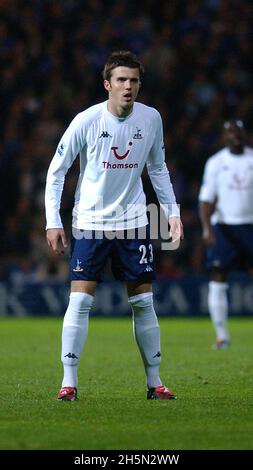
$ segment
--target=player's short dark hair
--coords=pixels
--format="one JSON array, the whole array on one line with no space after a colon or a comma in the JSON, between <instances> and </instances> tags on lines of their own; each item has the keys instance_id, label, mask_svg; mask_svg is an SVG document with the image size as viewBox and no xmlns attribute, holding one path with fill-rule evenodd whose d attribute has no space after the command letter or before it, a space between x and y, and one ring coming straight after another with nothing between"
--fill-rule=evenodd
<instances>
[{"instance_id":1,"label":"player's short dark hair","mask_svg":"<svg viewBox=\"0 0 253 470\"><path fill-rule=\"evenodd\" d=\"M137 56L130 51L124 50L120 50L112 53L107 60L104 67L102 75L103 75L103 79L106 80L110 81L112 70L117 67L121 66L131 68L137 68L139 71L140 76L140 80L142 80L144 73L144 68L137 58Z\"/></svg>"}]
</instances>

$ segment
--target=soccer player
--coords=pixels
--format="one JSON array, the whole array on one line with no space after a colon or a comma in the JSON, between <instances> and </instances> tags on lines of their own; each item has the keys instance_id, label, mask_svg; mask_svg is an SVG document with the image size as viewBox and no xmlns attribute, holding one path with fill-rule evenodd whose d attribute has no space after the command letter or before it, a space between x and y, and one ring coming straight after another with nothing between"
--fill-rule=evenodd
<instances>
[{"instance_id":1,"label":"soccer player","mask_svg":"<svg viewBox=\"0 0 253 470\"><path fill-rule=\"evenodd\" d=\"M139 90L144 69L135 55L128 51L112 52L103 69L104 88L108 93L108 100L90 107L76 116L63 135L48 170L45 199L47 226L47 242L57 254L67 247L67 241L59 213L63 187L66 173L78 155L80 156L80 173L75 195L70 267L71 275L71 290L69 304L63 321L61 358L64 370L62 385L58 395L58 400L75 400L77 396L77 366L87 336L89 313L92 306L97 281L101 280L103 269L109 256L115 277L126 282L129 300L133 314L134 333L143 361L146 375L148 399L174 399L175 395L162 383L159 374L159 367L161 359L160 344L160 330L153 304L152 286L151 282L154 277L154 263L151 239L136 232L147 225L146 200L141 180L141 176L145 163L160 204L166 209L172 240L184 237L178 209L165 160L161 117L157 110L135 101ZM131 231L136 236L129 237Z\"/></svg>"},{"instance_id":2,"label":"soccer player","mask_svg":"<svg viewBox=\"0 0 253 470\"><path fill-rule=\"evenodd\" d=\"M203 231L203 238L207 246L207 267L210 271L210 278L208 294L208 307L216 335L215 349L223 349L229 347L230 339L227 323L228 312L227 281L228 274L233 270L252 270L253 266L253 149L245 145L246 137L243 121L234 119L224 122L224 138L226 146L208 159L205 167L202 185L199 193L200 207L200 215Z\"/></svg>"}]
</instances>

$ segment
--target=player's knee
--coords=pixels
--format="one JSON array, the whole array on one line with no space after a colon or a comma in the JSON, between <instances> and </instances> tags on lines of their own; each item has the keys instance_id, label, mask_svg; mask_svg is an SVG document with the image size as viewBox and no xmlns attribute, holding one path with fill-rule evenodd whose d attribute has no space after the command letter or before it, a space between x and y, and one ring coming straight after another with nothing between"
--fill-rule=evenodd
<instances>
[{"instance_id":1,"label":"player's knee","mask_svg":"<svg viewBox=\"0 0 253 470\"><path fill-rule=\"evenodd\" d=\"M210 281L208 284L209 292L214 294L218 293L216 294L222 293L226 293L228 289L228 284L225 282Z\"/></svg>"},{"instance_id":2,"label":"player's knee","mask_svg":"<svg viewBox=\"0 0 253 470\"><path fill-rule=\"evenodd\" d=\"M153 307L153 293L151 292L146 292L148 293L139 294L135 296L129 298L129 302L134 312L136 312L144 310Z\"/></svg>"},{"instance_id":3,"label":"player's knee","mask_svg":"<svg viewBox=\"0 0 253 470\"><path fill-rule=\"evenodd\" d=\"M68 308L66 314L72 315L71 314L75 315L77 314L84 315L88 314L92 306L94 298L92 295L86 293L78 292L72 292L70 295Z\"/></svg>"},{"instance_id":4,"label":"player's knee","mask_svg":"<svg viewBox=\"0 0 253 470\"><path fill-rule=\"evenodd\" d=\"M133 314L133 319L135 323L142 324L143 328L147 328L154 327L158 326L158 322L156 314L154 309L153 302L153 296L152 292L148 292L134 296L129 298L129 302L131 306Z\"/></svg>"}]
</instances>

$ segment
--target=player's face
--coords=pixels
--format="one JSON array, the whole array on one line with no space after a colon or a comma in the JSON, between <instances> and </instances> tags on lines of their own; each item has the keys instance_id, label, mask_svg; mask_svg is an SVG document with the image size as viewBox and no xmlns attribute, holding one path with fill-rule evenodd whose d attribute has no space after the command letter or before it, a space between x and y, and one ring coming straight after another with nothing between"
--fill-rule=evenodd
<instances>
[{"instance_id":1,"label":"player's face","mask_svg":"<svg viewBox=\"0 0 253 470\"><path fill-rule=\"evenodd\" d=\"M233 153L242 153L245 142L245 136L244 129L240 127L235 124L231 124L227 130L226 128L225 137L228 146Z\"/></svg>"},{"instance_id":2,"label":"player's face","mask_svg":"<svg viewBox=\"0 0 253 470\"><path fill-rule=\"evenodd\" d=\"M137 69L120 66L112 70L111 78L110 81L106 80L104 81L104 85L109 94L109 102L112 112L116 111L116 115L120 110L127 112L131 110L134 102L137 96L140 86L140 80L138 67Z\"/></svg>"}]
</instances>

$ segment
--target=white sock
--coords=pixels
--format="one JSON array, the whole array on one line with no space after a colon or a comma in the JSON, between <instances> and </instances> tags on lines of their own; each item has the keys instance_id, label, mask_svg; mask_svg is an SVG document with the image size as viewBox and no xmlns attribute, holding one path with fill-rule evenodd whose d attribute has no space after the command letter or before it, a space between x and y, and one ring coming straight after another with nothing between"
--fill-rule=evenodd
<instances>
[{"instance_id":1,"label":"white sock","mask_svg":"<svg viewBox=\"0 0 253 470\"><path fill-rule=\"evenodd\" d=\"M208 305L209 311L215 331L216 335L216 339L223 340L229 340L229 335L227 327L228 307L228 301L227 294L228 284L223 282L209 281L208 301Z\"/></svg>"},{"instance_id":2,"label":"white sock","mask_svg":"<svg viewBox=\"0 0 253 470\"><path fill-rule=\"evenodd\" d=\"M155 311L153 305L153 294L149 292L134 296L129 298L133 314L133 325L135 338L143 360L147 379L147 388L156 387L162 384L159 374L159 368L161 360L160 343L160 329Z\"/></svg>"},{"instance_id":3,"label":"white sock","mask_svg":"<svg viewBox=\"0 0 253 470\"><path fill-rule=\"evenodd\" d=\"M77 387L78 382L77 373L77 367L84 344L87 337L88 331L89 312L93 302L93 296L85 293L77 292L72 292L70 295L69 304L63 321L62 338L62 349L61 358L64 369L64 375L62 383L62 387L68 386Z\"/></svg>"}]
</instances>

